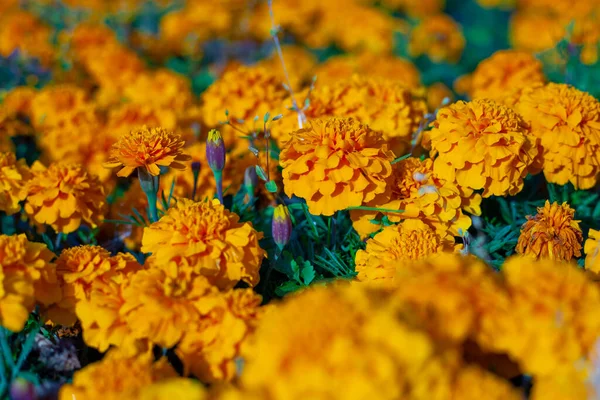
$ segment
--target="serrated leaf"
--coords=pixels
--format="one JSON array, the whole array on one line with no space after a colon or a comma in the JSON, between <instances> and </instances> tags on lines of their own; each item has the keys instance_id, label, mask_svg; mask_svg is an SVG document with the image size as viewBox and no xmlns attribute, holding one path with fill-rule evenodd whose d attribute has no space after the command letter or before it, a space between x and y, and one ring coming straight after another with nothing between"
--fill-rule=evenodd
<instances>
[{"instance_id":1,"label":"serrated leaf","mask_svg":"<svg viewBox=\"0 0 600 400\"><path fill-rule=\"evenodd\" d=\"M265 185L266 189L271 193L275 193L279 190L278 189L276 182L272 180L269 180Z\"/></svg>"},{"instance_id":2,"label":"serrated leaf","mask_svg":"<svg viewBox=\"0 0 600 400\"><path fill-rule=\"evenodd\" d=\"M302 286L292 281L288 281L276 288L275 291L276 295L283 297L288 294L293 292L296 291L302 287Z\"/></svg>"},{"instance_id":3,"label":"serrated leaf","mask_svg":"<svg viewBox=\"0 0 600 400\"><path fill-rule=\"evenodd\" d=\"M300 266L296 260L291 260L290 265L290 266L292 270L292 278L298 282L302 282L300 280L300 274L301 270Z\"/></svg>"},{"instance_id":4,"label":"serrated leaf","mask_svg":"<svg viewBox=\"0 0 600 400\"><path fill-rule=\"evenodd\" d=\"M314 280L315 276L315 272L314 268L311 263L305 262L301 272L302 282L303 280L304 285L308 285Z\"/></svg>"},{"instance_id":5,"label":"serrated leaf","mask_svg":"<svg viewBox=\"0 0 600 400\"><path fill-rule=\"evenodd\" d=\"M265 172L261 166L257 165L256 164L255 169L257 174L260 179L266 182L268 180L266 175Z\"/></svg>"}]
</instances>

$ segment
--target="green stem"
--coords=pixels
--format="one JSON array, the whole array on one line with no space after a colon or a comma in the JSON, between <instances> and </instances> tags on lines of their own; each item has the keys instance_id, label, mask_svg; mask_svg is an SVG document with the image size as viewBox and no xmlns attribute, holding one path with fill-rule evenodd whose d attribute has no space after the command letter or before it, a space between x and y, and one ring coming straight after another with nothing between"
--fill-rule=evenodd
<instances>
[{"instance_id":1,"label":"green stem","mask_svg":"<svg viewBox=\"0 0 600 400\"><path fill-rule=\"evenodd\" d=\"M224 205L223 196L223 186L222 171L214 171L213 169L213 173L215 180L217 193L217 197L222 205L223 203Z\"/></svg>"},{"instance_id":2,"label":"green stem","mask_svg":"<svg viewBox=\"0 0 600 400\"><path fill-rule=\"evenodd\" d=\"M395 164L403 160L410 158L413 155L409 153L410 154L406 154L397 158L392 161L391 160L391 164Z\"/></svg>"},{"instance_id":3,"label":"green stem","mask_svg":"<svg viewBox=\"0 0 600 400\"><path fill-rule=\"evenodd\" d=\"M159 187L160 180L160 176L153 176L149 174L145 168L138 168L138 178L140 179L140 183L141 187L147 198L148 202L148 216L151 222L152 223L157 222L159 218L157 205L158 197L157 195Z\"/></svg>"}]
</instances>

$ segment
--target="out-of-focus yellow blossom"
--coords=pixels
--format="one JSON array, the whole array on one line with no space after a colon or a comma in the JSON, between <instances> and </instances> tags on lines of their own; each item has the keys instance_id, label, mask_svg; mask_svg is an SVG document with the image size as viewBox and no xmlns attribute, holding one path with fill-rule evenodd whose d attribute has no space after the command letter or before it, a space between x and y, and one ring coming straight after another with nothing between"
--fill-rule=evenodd
<instances>
[{"instance_id":1,"label":"out-of-focus yellow blossom","mask_svg":"<svg viewBox=\"0 0 600 400\"><path fill-rule=\"evenodd\" d=\"M282 52L286 66L292 89L300 89L303 85L311 80L314 75L314 69L317 64L317 58L306 49L300 46L288 45L282 47ZM274 71L278 74L280 82L287 84L282 64L276 50L268 57L257 64L270 71Z\"/></svg>"},{"instance_id":2,"label":"out-of-focus yellow blossom","mask_svg":"<svg viewBox=\"0 0 600 400\"><path fill-rule=\"evenodd\" d=\"M223 289L229 289L236 285L240 280L254 286L258 283L259 277L258 271L266 252L257 244L263 233L257 232L249 222L241 223L238 216L228 210L217 200L195 202L185 199L179 199L177 203L169 209L165 215L144 230L142 245L142 252L152 253L151 260L157 264L164 266L172 262L178 265L187 265L197 274L203 275L212 283Z\"/></svg>"},{"instance_id":3,"label":"out-of-focus yellow blossom","mask_svg":"<svg viewBox=\"0 0 600 400\"><path fill-rule=\"evenodd\" d=\"M34 88L23 86L12 88L7 94L0 105L0 109L4 110L9 116L25 116L27 117L31 116L31 103L37 92Z\"/></svg>"},{"instance_id":4,"label":"out-of-focus yellow blossom","mask_svg":"<svg viewBox=\"0 0 600 400\"><path fill-rule=\"evenodd\" d=\"M462 187L476 190L484 189L482 197L514 195L523 189L526 174L539 172L539 156L540 150L536 139L530 136L527 123L512 109L490 100L474 100L470 102L459 101L438 111L436 119L432 124L433 128L429 133L431 153L435 158L434 169L437 175L444 179L457 182Z\"/></svg>"},{"instance_id":5,"label":"out-of-focus yellow blossom","mask_svg":"<svg viewBox=\"0 0 600 400\"><path fill-rule=\"evenodd\" d=\"M394 285L396 281L396 270L403 267L403 263L423 259L441 252L454 250L454 238L449 235L443 236L420 220L410 219L396 225L387 226L383 230L367 241L365 250L360 250L356 253L355 262L358 281Z\"/></svg>"},{"instance_id":6,"label":"out-of-focus yellow blossom","mask_svg":"<svg viewBox=\"0 0 600 400\"><path fill-rule=\"evenodd\" d=\"M4 211L7 215L11 215L21 210L20 202L26 199L27 193L27 183L31 176L30 170L23 159L17 161L14 153L0 153L0 211Z\"/></svg>"},{"instance_id":7,"label":"out-of-focus yellow blossom","mask_svg":"<svg viewBox=\"0 0 600 400\"><path fill-rule=\"evenodd\" d=\"M36 301L45 306L60 300L61 294L57 283L55 267L51 262L55 255L43 244L28 241L24 234L8 236L0 234L0 326L15 332L21 331L35 305Z\"/></svg>"},{"instance_id":8,"label":"out-of-focus yellow blossom","mask_svg":"<svg viewBox=\"0 0 600 400\"><path fill-rule=\"evenodd\" d=\"M398 222L404 219L419 219L435 229L443 237L448 232L455 236L461 236L471 225L471 220L463 211L477 215L481 213L480 205L482 197L469 189L458 187L455 182L441 178L434 170L434 164L432 159L421 160L417 158L411 157L392 165L392 180L388 185L391 193L388 197L381 195L374 198L367 206L391 210L403 210L399 213L354 210L350 213L354 228L362 238L379 230L381 225L377 222L385 215L392 222Z\"/></svg>"},{"instance_id":9,"label":"out-of-focus yellow blossom","mask_svg":"<svg viewBox=\"0 0 600 400\"><path fill-rule=\"evenodd\" d=\"M454 63L458 62L462 55L463 50L465 46L465 39L460 27L450 16L443 14L432 15L426 17L411 31L409 46L409 52L412 57L416 57L425 55L434 62L447 62Z\"/></svg>"},{"instance_id":10,"label":"out-of-focus yellow blossom","mask_svg":"<svg viewBox=\"0 0 600 400\"><path fill-rule=\"evenodd\" d=\"M314 214L333 215L336 211L359 206L374 199L378 195L387 192L387 180L392 171L391 162L395 155L387 149L387 145L380 133L374 131L352 118L313 119L307 127L293 133L290 140L284 144L280 154L280 164L283 168L284 190L288 196L297 196L306 200L310 212Z\"/></svg>"},{"instance_id":11,"label":"out-of-focus yellow blossom","mask_svg":"<svg viewBox=\"0 0 600 400\"><path fill-rule=\"evenodd\" d=\"M573 87L563 84L550 83L545 86L528 89L524 89L520 98L515 108L531 126L531 134L540 139L543 150L543 170L546 178L549 182L563 185L570 181L576 189L589 189L596 185L600 171L600 162L596 156L600 150L600 102L589 94L578 90Z\"/></svg>"},{"instance_id":12,"label":"out-of-focus yellow blossom","mask_svg":"<svg viewBox=\"0 0 600 400\"><path fill-rule=\"evenodd\" d=\"M455 96L451 89L442 82L436 82L428 87L427 90L426 99L429 111L434 111L443 106L449 103L454 101Z\"/></svg>"},{"instance_id":13,"label":"out-of-focus yellow blossom","mask_svg":"<svg viewBox=\"0 0 600 400\"><path fill-rule=\"evenodd\" d=\"M585 269L597 274L600 274L600 231L592 229L590 229L588 233L588 237L585 242L584 246L585 260Z\"/></svg>"},{"instance_id":14,"label":"out-of-focus yellow blossom","mask_svg":"<svg viewBox=\"0 0 600 400\"><path fill-rule=\"evenodd\" d=\"M79 87L65 84L65 85L48 86L38 92L31 101L31 123L37 129L43 131L49 128L62 128L68 122L74 121L74 116L86 117L91 113L95 113L95 107L89 100L86 91Z\"/></svg>"},{"instance_id":15,"label":"out-of-focus yellow blossom","mask_svg":"<svg viewBox=\"0 0 600 400\"><path fill-rule=\"evenodd\" d=\"M80 164L54 163L47 167L36 161L31 168L32 176L27 185L27 196L24 209L30 220L41 228L45 225L51 226L56 232L63 233L75 232L83 222L93 228L97 227L103 220L106 209L106 202L104 189L97 176L88 174Z\"/></svg>"},{"instance_id":16,"label":"out-of-focus yellow blossom","mask_svg":"<svg viewBox=\"0 0 600 400\"><path fill-rule=\"evenodd\" d=\"M163 379L142 388L137 396L137 399L142 400L157 400L174 399L197 400L203 400L208 398L205 387L201 383L196 380L176 377L177 378L171 378Z\"/></svg>"},{"instance_id":17,"label":"out-of-focus yellow blossom","mask_svg":"<svg viewBox=\"0 0 600 400\"><path fill-rule=\"evenodd\" d=\"M49 66L55 57L55 51L51 44L51 28L47 26L33 14L25 11L13 11L0 14L0 55L7 57L17 50L24 56L38 58L42 64Z\"/></svg>"},{"instance_id":18,"label":"out-of-focus yellow blossom","mask_svg":"<svg viewBox=\"0 0 600 400\"><path fill-rule=\"evenodd\" d=\"M568 261L575 257L580 257L583 237L578 221L574 219L575 210L570 207L567 203L560 204L546 201L545 206L538 208L538 213L534 216L527 216L528 221L522 226L521 231L516 249L516 253L527 255L535 259L542 258L548 258L553 260Z\"/></svg>"}]
</instances>

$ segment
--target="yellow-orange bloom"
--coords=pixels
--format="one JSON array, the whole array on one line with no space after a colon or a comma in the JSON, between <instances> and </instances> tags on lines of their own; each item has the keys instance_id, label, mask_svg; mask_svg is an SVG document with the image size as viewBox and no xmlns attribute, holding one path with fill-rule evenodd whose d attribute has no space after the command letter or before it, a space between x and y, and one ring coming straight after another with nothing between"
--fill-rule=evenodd
<instances>
[{"instance_id":1,"label":"yellow-orange bloom","mask_svg":"<svg viewBox=\"0 0 600 400\"><path fill-rule=\"evenodd\" d=\"M570 181L577 189L589 189L596 185L600 171L600 161L597 156L600 149L600 102L589 94L564 84L551 83L546 86L524 90L515 108L531 126L531 134L540 138L543 149L543 169L546 179L550 182L563 185Z\"/></svg>"},{"instance_id":2,"label":"yellow-orange bloom","mask_svg":"<svg viewBox=\"0 0 600 400\"><path fill-rule=\"evenodd\" d=\"M416 57L423 55L427 55L433 62L449 62L453 63L458 62L465 46L465 40L460 27L450 16L443 14L439 14L426 17L411 31L409 46L409 52L411 56Z\"/></svg>"},{"instance_id":3,"label":"yellow-orange bloom","mask_svg":"<svg viewBox=\"0 0 600 400\"><path fill-rule=\"evenodd\" d=\"M156 108L166 108L182 114L193 104L193 96L190 82L184 77L166 69L160 69L156 71L140 73L136 79L124 88L124 96L131 102L136 103L150 105Z\"/></svg>"},{"instance_id":4,"label":"yellow-orange bloom","mask_svg":"<svg viewBox=\"0 0 600 400\"><path fill-rule=\"evenodd\" d=\"M538 172L538 156L539 152L537 141L529 136L527 123L515 112L509 108L489 100L474 100L469 103L460 101L440 110L437 114L436 120L432 123L433 128L429 133L432 156L436 156L434 163L434 170L439 177L456 182L462 187L476 190L484 189L482 197L514 195L522 190L525 176L529 173Z\"/></svg>"},{"instance_id":5,"label":"yellow-orange bloom","mask_svg":"<svg viewBox=\"0 0 600 400\"><path fill-rule=\"evenodd\" d=\"M514 92L527 86L539 83L545 83L546 79L542 69L542 63L532 54L528 52L516 50L500 50L485 60L481 61L470 77L470 87L468 93L472 99L481 98L485 98L495 100L502 102L503 98L509 96L509 92Z\"/></svg>"},{"instance_id":6,"label":"yellow-orange bloom","mask_svg":"<svg viewBox=\"0 0 600 400\"><path fill-rule=\"evenodd\" d=\"M398 268L402 268L404 263L425 258L441 252L454 250L454 239L451 235L442 236L433 229L420 220L410 219L396 225L387 226L383 230L367 241L365 250L359 250L356 254L355 259L357 279L362 282L380 283L393 285L396 281L395 276Z\"/></svg>"},{"instance_id":7,"label":"yellow-orange bloom","mask_svg":"<svg viewBox=\"0 0 600 400\"><path fill-rule=\"evenodd\" d=\"M88 96L85 90L80 87L65 84L65 85L48 86L38 92L31 101L31 124L40 131L44 131L49 128L61 128L68 122L76 121L75 115L79 118L83 116L87 117L95 112L95 106L88 100Z\"/></svg>"},{"instance_id":8,"label":"yellow-orange bloom","mask_svg":"<svg viewBox=\"0 0 600 400\"><path fill-rule=\"evenodd\" d=\"M306 49L300 46L290 45L285 45L281 47L292 89L299 89L312 78L317 61L316 57ZM269 70L274 71L278 74L280 82L285 82L285 76L281 62L277 52L275 51L268 57L257 64Z\"/></svg>"},{"instance_id":9,"label":"yellow-orange bloom","mask_svg":"<svg viewBox=\"0 0 600 400\"><path fill-rule=\"evenodd\" d=\"M553 260L568 261L575 257L580 257L583 239L582 232L579 226L579 221L573 219L575 211L567 203L559 204L546 201L545 206L537 208L539 213L534 216L527 216L528 221L522 226L520 235L516 249L517 253L527 255L536 259L541 258L548 258Z\"/></svg>"},{"instance_id":10,"label":"yellow-orange bloom","mask_svg":"<svg viewBox=\"0 0 600 400\"><path fill-rule=\"evenodd\" d=\"M19 203L24 200L27 194L27 182L31 176L29 169L23 159L17 161L14 153L0 153L0 211L4 211L7 215L11 215L19 211L21 208Z\"/></svg>"},{"instance_id":11,"label":"yellow-orange bloom","mask_svg":"<svg viewBox=\"0 0 600 400\"><path fill-rule=\"evenodd\" d=\"M51 44L51 36L52 30L33 14L25 11L13 11L0 14L0 55L7 57L16 50L28 57L38 58L42 64L50 65L54 58L55 51Z\"/></svg>"},{"instance_id":12,"label":"yellow-orange bloom","mask_svg":"<svg viewBox=\"0 0 600 400\"><path fill-rule=\"evenodd\" d=\"M149 128L145 126L140 129L133 130L128 134L120 138L112 147L109 160L103 164L106 168L123 167L116 175L122 177L127 177L137 168L144 168L150 175L157 176L160 174L160 166L183 170L187 166L180 162L191 160L190 156L182 154L182 149L185 143L179 135L160 127L154 128Z\"/></svg>"},{"instance_id":13,"label":"yellow-orange bloom","mask_svg":"<svg viewBox=\"0 0 600 400\"><path fill-rule=\"evenodd\" d=\"M585 269L597 274L600 274L600 231L592 229L590 229L588 233L588 240L587 238L584 245L585 261Z\"/></svg>"},{"instance_id":14,"label":"yellow-orange bloom","mask_svg":"<svg viewBox=\"0 0 600 400\"><path fill-rule=\"evenodd\" d=\"M106 202L104 189L97 176L88 174L80 164L54 163L47 168L37 161L31 168L32 177L27 184L27 196L24 209L32 222L40 226L49 225L58 233L68 233L76 231L83 222L94 228L97 227L103 220L106 209Z\"/></svg>"},{"instance_id":15,"label":"yellow-orange bloom","mask_svg":"<svg viewBox=\"0 0 600 400\"><path fill-rule=\"evenodd\" d=\"M185 199L181 199L169 209L165 215L144 230L142 245L142 252L152 253L150 260L160 266L165 266L172 261L179 265L189 265L195 273L207 277L210 282L223 289L233 288L240 280L253 286L257 285L259 278L258 272L265 253L258 244L258 240L262 238L262 233L257 232L249 222L243 223L239 222L239 216L226 209L218 200L195 202Z\"/></svg>"},{"instance_id":16,"label":"yellow-orange bloom","mask_svg":"<svg viewBox=\"0 0 600 400\"><path fill-rule=\"evenodd\" d=\"M387 149L387 145L381 135L352 118L313 119L308 126L293 133L291 139L283 145L280 155L280 164L283 168L284 190L288 196L295 196L305 199L312 214L332 215L337 211L361 205L374 199L376 195L385 193L387 185L387 178L391 175L392 169L391 162L395 155Z\"/></svg>"},{"instance_id":17,"label":"yellow-orange bloom","mask_svg":"<svg viewBox=\"0 0 600 400\"><path fill-rule=\"evenodd\" d=\"M56 277L55 268L51 261L55 255L42 243L29 242L24 234L9 236L0 234L0 326L15 332L21 331L37 301L43 305L47 305L60 300L60 292Z\"/></svg>"}]
</instances>

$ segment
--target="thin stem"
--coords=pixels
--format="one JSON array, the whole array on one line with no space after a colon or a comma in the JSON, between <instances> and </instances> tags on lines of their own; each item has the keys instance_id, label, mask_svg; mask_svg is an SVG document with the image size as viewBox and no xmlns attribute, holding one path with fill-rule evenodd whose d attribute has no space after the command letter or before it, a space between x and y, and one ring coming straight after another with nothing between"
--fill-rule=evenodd
<instances>
[{"instance_id":1,"label":"thin stem","mask_svg":"<svg viewBox=\"0 0 600 400\"><path fill-rule=\"evenodd\" d=\"M158 213L157 203L158 199L157 196L160 180L160 176L153 176L144 168L138 168L138 177L140 181L140 185L147 198L148 202L148 217L152 223L157 222L159 218Z\"/></svg>"},{"instance_id":2,"label":"thin stem","mask_svg":"<svg viewBox=\"0 0 600 400\"><path fill-rule=\"evenodd\" d=\"M195 201L197 189L199 175L198 173L194 173L193 178L194 176L193 182L193 186L192 195L191 197L192 201Z\"/></svg>"},{"instance_id":3,"label":"thin stem","mask_svg":"<svg viewBox=\"0 0 600 400\"><path fill-rule=\"evenodd\" d=\"M223 185L222 172L220 171L214 171L213 169L213 173L215 180L217 193L217 197L222 205L223 203L224 205L223 196Z\"/></svg>"}]
</instances>

